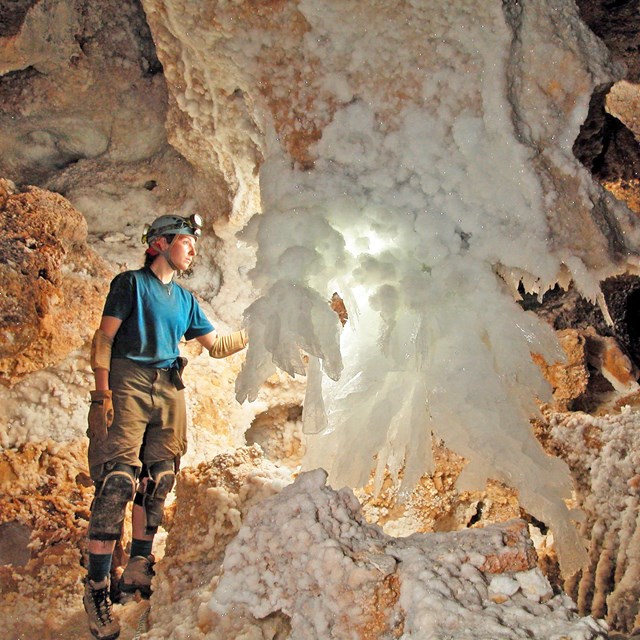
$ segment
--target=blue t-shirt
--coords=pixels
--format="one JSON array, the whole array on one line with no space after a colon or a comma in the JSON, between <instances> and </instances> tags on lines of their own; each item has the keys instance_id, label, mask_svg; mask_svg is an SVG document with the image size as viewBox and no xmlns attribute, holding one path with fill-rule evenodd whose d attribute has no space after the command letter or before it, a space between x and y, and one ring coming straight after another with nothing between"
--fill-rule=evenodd
<instances>
[{"instance_id":1,"label":"blue t-shirt","mask_svg":"<svg viewBox=\"0 0 640 640\"><path fill-rule=\"evenodd\" d=\"M175 282L166 285L147 267L121 273L113 279L105 304L103 314L121 319L122 323L115 336L112 351L112 358L126 358L144 365L158 368L171 367L179 355L178 343L183 337L188 340L204 335L215 329L205 316L194 296Z\"/></svg>"}]
</instances>

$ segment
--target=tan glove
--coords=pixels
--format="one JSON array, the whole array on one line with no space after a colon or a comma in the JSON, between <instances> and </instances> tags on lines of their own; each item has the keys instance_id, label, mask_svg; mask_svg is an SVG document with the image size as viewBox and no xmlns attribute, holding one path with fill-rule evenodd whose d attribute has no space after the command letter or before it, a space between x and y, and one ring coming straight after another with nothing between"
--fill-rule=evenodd
<instances>
[{"instance_id":1,"label":"tan glove","mask_svg":"<svg viewBox=\"0 0 640 640\"><path fill-rule=\"evenodd\" d=\"M223 358L233 354L243 349L248 343L248 337L244 329L224 336L216 336L213 344L209 351L210 356L214 358Z\"/></svg>"},{"instance_id":2,"label":"tan glove","mask_svg":"<svg viewBox=\"0 0 640 640\"><path fill-rule=\"evenodd\" d=\"M113 422L114 416L114 410L112 400L112 390L96 390L91 392L91 402L88 417L88 429L87 434L91 440L104 441L107 437L108 430Z\"/></svg>"}]
</instances>

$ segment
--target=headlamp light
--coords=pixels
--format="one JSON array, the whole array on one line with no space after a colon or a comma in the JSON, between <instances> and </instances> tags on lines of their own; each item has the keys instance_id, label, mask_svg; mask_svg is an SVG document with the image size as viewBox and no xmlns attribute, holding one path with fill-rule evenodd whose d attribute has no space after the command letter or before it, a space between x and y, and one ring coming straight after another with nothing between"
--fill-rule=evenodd
<instances>
[{"instance_id":1,"label":"headlamp light","mask_svg":"<svg viewBox=\"0 0 640 640\"><path fill-rule=\"evenodd\" d=\"M197 213L190 216L187 221L189 225L192 229L195 236L200 237L202 233L203 220L201 216Z\"/></svg>"}]
</instances>

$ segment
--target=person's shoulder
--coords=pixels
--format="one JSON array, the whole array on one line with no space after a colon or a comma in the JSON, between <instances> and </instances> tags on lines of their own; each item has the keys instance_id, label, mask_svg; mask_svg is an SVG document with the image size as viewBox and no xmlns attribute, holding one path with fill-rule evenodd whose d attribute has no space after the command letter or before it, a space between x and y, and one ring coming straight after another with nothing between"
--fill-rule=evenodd
<instances>
[{"instance_id":1,"label":"person's shoulder","mask_svg":"<svg viewBox=\"0 0 640 640\"><path fill-rule=\"evenodd\" d=\"M145 269L141 267L141 269L130 270L126 270L119 273L113 278L112 282L121 284L128 283L132 283L132 282L147 278L149 275L144 273Z\"/></svg>"},{"instance_id":2,"label":"person's shoulder","mask_svg":"<svg viewBox=\"0 0 640 640\"><path fill-rule=\"evenodd\" d=\"M140 267L142 268L128 270L123 272L123 275L127 275L128 278L134 280L141 280L153 278L155 277L150 269L146 267Z\"/></svg>"},{"instance_id":3,"label":"person's shoulder","mask_svg":"<svg viewBox=\"0 0 640 640\"><path fill-rule=\"evenodd\" d=\"M132 274L132 277L139 279L156 278L150 268L145 266L146 267L141 267L137 269L127 271L126 273Z\"/></svg>"}]
</instances>

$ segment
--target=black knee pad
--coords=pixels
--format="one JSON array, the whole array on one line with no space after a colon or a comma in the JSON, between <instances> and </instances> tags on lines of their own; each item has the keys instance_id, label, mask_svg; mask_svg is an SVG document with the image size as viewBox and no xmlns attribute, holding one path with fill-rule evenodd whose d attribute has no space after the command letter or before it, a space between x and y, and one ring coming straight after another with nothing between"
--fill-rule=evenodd
<instances>
[{"instance_id":1,"label":"black knee pad","mask_svg":"<svg viewBox=\"0 0 640 640\"><path fill-rule=\"evenodd\" d=\"M175 482L175 465L173 460L168 461L163 461L153 464L149 467L146 488L141 500L146 516L146 529L145 533L150 534L155 533L162 522L164 511L165 500L172 489Z\"/></svg>"},{"instance_id":2,"label":"black knee pad","mask_svg":"<svg viewBox=\"0 0 640 640\"><path fill-rule=\"evenodd\" d=\"M118 540L122 533L122 529L125 516L127 503L132 500L135 487L136 470L128 465L116 465L96 486L96 493L92 505L89 526L89 539L100 540Z\"/></svg>"}]
</instances>

